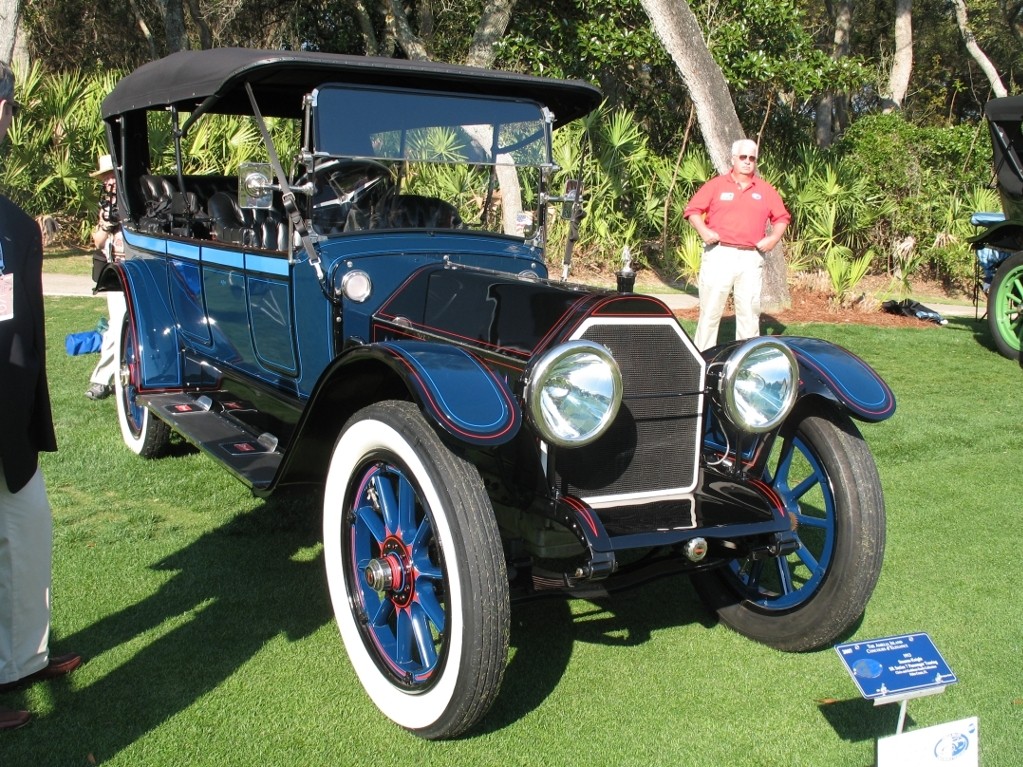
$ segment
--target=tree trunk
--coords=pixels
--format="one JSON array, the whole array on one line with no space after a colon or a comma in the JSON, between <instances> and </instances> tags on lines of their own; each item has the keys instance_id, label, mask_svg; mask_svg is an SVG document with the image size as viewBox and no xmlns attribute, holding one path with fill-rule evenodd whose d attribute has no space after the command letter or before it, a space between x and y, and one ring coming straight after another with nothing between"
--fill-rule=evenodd
<instances>
[{"instance_id":1,"label":"tree trunk","mask_svg":"<svg viewBox=\"0 0 1023 767\"><path fill-rule=\"evenodd\" d=\"M765 257L763 268L760 307L763 313L777 312L791 307L791 297L788 287L788 274L783 239Z\"/></svg>"},{"instance_id":2,"label":"tree trunk","mask_svg":"<svg viewBox=\"0 0 1023 767\"><path fill-rule=\"evenodd\" d=\"M188 49L188 41L185 26L182 0L159 0L160 6L164 21L165 31L165 37L168 53L171 53Z\"/></svg>"},{"instance_id":3,"label":"tree trunk","mask_svg":"<svg viewBox=\"0 0 1023 767\"><path fill-rule=\"evenodd\" d=\"M375 56L380 55L379 43L378 43L370 13L363 0L355 0L353 4L353 10L357 19L360 32L364 45L364 51L367 56Z\"/></svg>"},{"instance_id":4,"label":"tree trunk","mask_svg":"<svg viewBox=\"0 0 1023 767\"><path fill-rule=\"evenodd\" d=\"M496 57L496 47L506 31L511 19L516 0L493 0L486 3L477 27L465 62L467 65L487 68L492 67ZM520 223L519 218L522 211L522 198L517 171L510 165L500 164L495 168L501 195L502 226L505 233L512 234L519 232Z\"/></svg>"},{"instance_id":5,"label":"tree trunk","mask_svg":"<svg viewBox=\"0 0 1023 767\"><path fill-rule=\"evenodd\" d=\"M692 99L706 147L718 172L723 173L731 168L731 145L736 140L746 136L736 113L726 81L721 70L708 49L698 22L688 3L677 0L642 0L642 4L658 37L678 68ZM783 246L779 243L766 257L760 307L766 311L777 311L790 305Z\"/></svg>"},{"instance_id":6,"label":"tree trunk","mask_svg":"<svg viewBox=\"0 0 1023 767\"><path fill-rule=\"evenodd\" d=\"M0 59L5 63L10 63L14 54L20 20L20 0L0 0Z\"/></svg>"},{"instance_id":7,"label":"tree trunk","mask_svg":"<svg viewBox=\"0 0 1023 767\"><path fill-rule=\"evenodd\" d=\"M837 4L836 13L835 36L832 58L837 61L850 55L853 11L853 5L852 0L842 0ZM838 132L844 131L849 125L848 95L840 92L836 94L834 105L835 127Z\"/></svg>"},{"instance_id":8,"label":"tree trunk","mask_svg":"<svg viewBox=\"0 0 1023 767\"><path fill-rule=\"evenodd\" d=\"M190 15L199 32L200 48L206 50L213 47L213 38L211 29L199 6L199 0L187 0Z\"/></svg>"},{"instance_id":9,"label":"tree trunk","mask_svg":"<svg viewBox=\"0 0 1023 767\"><path fill-rule=\"evenodd\" d=\"M140 30L147 44L151 60L156 60L159 56L157 46L153 35L136 1L137 0L129 0L129 4L135 17Z\"/></svg>"},{"instance_id":10,"label":"tree trunk","mask_svg":"<svg viewBox=\"0 0 1023 767\"><path fill-rule=\"evenodd\" d=\"M834 95L827 91L817 99L815 121L815 142L818 147L825 148L831 145L833 141L833 111Z\"/></svg>"},{"instance_id":11,"label":"tree trunk","mask_svg":"<svg viewBox=\"0 0 1023 767\"><path fill-rule=\"evenodd\" d=\"M834 139L835 132L843 129L848 123L848 114L845 94L829 91L821 96L817 102L817 111L815 123L815 137L817 145L822 148L830 146ZM832 42L832 59L836 60L849 55L852 18L852 0L838 0L834 2L828 1L827 7L834 26L834 32Z\"/></svg>"},{"instance_id":12,"label":"tree trunk","mask_svg":"<svg viewBox=\"0 0 1023 767\"><path fill-rule=\"evenodd\" d=\"M995 96L1002 97L1007 96L1007 91L996 69L990 60L977 43L974 35L968 24L967 9L964 0L952 0L957 24L967 50L987 77Z\"/></svg>"},{"instance_id":13,"label":"tree trunk","mask_svg":"<svg viewBox=\"0 0 1023 767\"><path fill-rule=\"evenodd\" d=\"M494 0L486 3L483 12L476 29L465 63L469 65L488 68L492 66L496 58L496 46L506 32L511 19L516 0Z\"/></svg>"},{"instance_id":14,"label":"tree trunk","mask_svg":"<svg viewBox=\"0 0 1023 767\"><path fill-rule=\"evenodd\" d=\"M28 46L28 34L25 28L23 16L19 18L14 46L10 61L11 65L20 65L22 71L27 72L30 66L31 62Z\"/></svg>"},{"instance_id":15,"label":"tree trunk","mask_svg":"<svg viewBox=\"0 0 1023 767\"><path fill-rule=\"evenodd\" d=\"M896 0L896 18L894 26L895 50L889 80L889 93L883 107L885 113L901 109L907 93L913 65L912 4L912 0Z\"/></svg>"},{"instance_id":16,"label":"tree trunk","mask_svg":"<svg viewBox=\"0 0 1023 767\"><path fill-rule=\"evenodd\" d=\"M430 57L422 41L414 32L402 5L398 0L386 0L386 4L388 27L392 32L397 41L399 46L403 49L410 60L430 60Z\"/></svg>"},{"instance_id":17,"label":"tree trunk","mask_svg":"<svg viewBox=\"0 0 1023 767\"><path fill-rule=\"evenodd\" d=\"M706 45L700 26L688 3L675 0L642 0L642 4L658 37L678 68L696 109L698 123L714 167L720 172L724 172L731 167L731 143L746 136L736 113L726 80Z\"/></svg>"}]
</instances>

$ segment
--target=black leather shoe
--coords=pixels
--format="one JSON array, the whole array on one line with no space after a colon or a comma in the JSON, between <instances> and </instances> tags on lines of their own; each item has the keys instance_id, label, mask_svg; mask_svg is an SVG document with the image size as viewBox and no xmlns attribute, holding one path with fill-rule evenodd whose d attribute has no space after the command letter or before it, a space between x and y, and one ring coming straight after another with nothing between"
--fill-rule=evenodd
<instances>
[{"instance_id":1,"label":"black leather shoe","mask_svg":"<svg viewBox=\"0 0 1023 767\"><path fill-rule=\"evenodd\" d=\"M42 669L18 680L0 685L0 693L16 690L39 681L47 680L66 675L80 666L83 661L82 655L75 653L71 653L61 656L51 657L48 665Z\"/></svg>"}]
</instances>

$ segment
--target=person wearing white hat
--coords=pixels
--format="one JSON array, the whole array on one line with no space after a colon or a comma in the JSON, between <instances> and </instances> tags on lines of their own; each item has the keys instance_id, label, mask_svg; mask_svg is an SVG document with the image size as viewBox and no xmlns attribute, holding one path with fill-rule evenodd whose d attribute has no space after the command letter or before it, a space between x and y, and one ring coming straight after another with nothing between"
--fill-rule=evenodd
<instances>
[{"instance_id":1,"label":"person wearing white hat","mask_svg":"<svg viewBox=\"0 0 1023 767\"><path fill-rule=\"evenodd\" d=\"M111 155L105 154L98 157L97 170L89 174L102 180L103 188L100 200L98 221L92 235L96 251L93 262L100 266L124 257L124 250L120 222L116 206L116 178ZM108 397L113 391L113 377L117 369L121 325L125 312L124 295L118 291L107 291L108 317L108 326L103 335L99 361L90 377L90 386L84 394L90 399L99 400ZM100 270L94 269L94 277L98 279Z\"/></svg>"}]
</instances>

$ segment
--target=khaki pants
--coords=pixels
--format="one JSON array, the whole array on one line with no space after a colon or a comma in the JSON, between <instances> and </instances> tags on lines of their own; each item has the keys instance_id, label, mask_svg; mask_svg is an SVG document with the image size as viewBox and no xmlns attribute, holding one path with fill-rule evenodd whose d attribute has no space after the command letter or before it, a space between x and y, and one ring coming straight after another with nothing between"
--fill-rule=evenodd
<instances>
[{"instance_id":1,"label":"khaki pants","mask_svg":"<svg viewBox=\"0 0 1023 767\"><path fill-rule=\"evenodd\" d=\"M745 250L718 244L704 249L698 281L700 312L694 343L702 351L716 345L720 322L729 294L733 294L736 320L736 341L755 337L760 334L759 319L763 264L763 257L757 250Z\"/></svg>"},{"instance_id":2,"label":"khaki pants","mask_svg":"<svg viewBox=\"0 0 1023 767\"><path fill-rule=\"evenodd\" d=\"M37 470L27 485L14 495L9 492L0 461L0 683L13 682L46 667L49 661L50 600L52 557L52 517L41 470Z\"/></svg>"},{"instance_id":3,"label":"khaki pants","mask_svg":"<svg viewBox=\"0 0 1023 767\"><path fill-rule=\"evenodd\" d=\"M103 334L100 358L90 378L90 383L106 386L114 385L113 378L118 372L120 361L120 342L122 326L126 308L124 293L116 291L106 292L109 320L107 330Z\"/></svg>"}]
</instances>

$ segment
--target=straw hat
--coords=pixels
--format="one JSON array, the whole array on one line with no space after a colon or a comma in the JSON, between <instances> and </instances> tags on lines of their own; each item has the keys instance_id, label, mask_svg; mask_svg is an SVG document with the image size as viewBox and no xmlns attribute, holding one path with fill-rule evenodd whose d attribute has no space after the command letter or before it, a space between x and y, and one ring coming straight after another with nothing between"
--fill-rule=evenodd
<instances>
[{"instance_id":1,"label":"straw hat","mask_svg":"<svg viewBox=\"0 0 1023 767\"><path fill-rule=\"evenodd\" d=\"M111 155L105 154L98 157L98 169L90 174L91 177L99 177L113 172L114 170Z\"/></svg>"}]
</instances>

